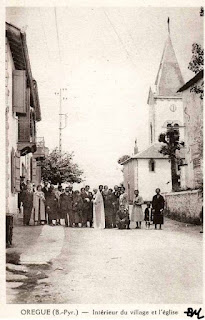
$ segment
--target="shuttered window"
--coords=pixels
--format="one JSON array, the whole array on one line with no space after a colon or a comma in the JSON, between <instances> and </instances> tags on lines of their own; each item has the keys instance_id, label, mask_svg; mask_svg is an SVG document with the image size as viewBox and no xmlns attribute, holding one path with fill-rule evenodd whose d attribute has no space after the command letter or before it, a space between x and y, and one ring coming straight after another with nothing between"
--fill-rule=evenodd
<instances>
[{"instance_id":1,"label":"shuttered window","mask_svg":"<svg viewBox=\"0 0 205 320\"><path fill-rule=\"evenodd\" d=\"M13 111L17 113L18 114L26 114L27 101L26 92L26 71L24 70L13 70L13 88L12 93L13 93L12 97L13 105Z\"/></svg>"},{"instance_id":2,"label":"shuttered window","mask_svg":"<svg viewBox=\"0 0 205 320\"><path fill-rule=\"evenodd\" d=\"M14 193L15 193L15 152L13 148L12 147L11 156L11 192Z\"/></svg>"},{"instance_id":3,"label":"shuttered window","mask_svg":"<svg viewBox=\"0 0 205 320\"><path fill-rule=\"evenodd\" d=\"M30 116L31 118L30 111L30 88L27 88L26 91L26 115L19 115L18 118L18 141L21 142L30 142Z\"/></svg>"},{"instance_id":4,"label":"shuttered window","mask_svg":"<svg viewBox=\"0 0 205 320\"><path fill-rule=\"evenodd\" d=\"M20 192L20 153L17 151L16 153L13 147L12 149L11 154L11 192L13 193Z\"/></svg>"},{"instance_id":5,"label":"shuttered window","mask_svg":"<svg viewBox=\"0 0 205 320\"><path fill-rule=\"evenodd\" d=\"M30 142L30 116L28 119L28 116L19 116L18 119L18 141L21 142Z\"/></svg>"},{"instance_id":6,"label":"shuttered window","mask_svg":"<svg viewBox=\"0 0 205 320\"><path fill-rule=\"evenodd\" d=\"M32 182L35 183L36 183L36 173L37 163L35 159L33 157L32 159Z\"/></svg>"},{"instance_id":7,"label":"shuttered window","mask_svg":"<svg viewBox=\"0 0 205 320\"><path fill-rule=\"evenodd\" d=\"M20 192L20 153L17 151L15 154L15 190L16 192Z\"/></svg>"}]
</instances>

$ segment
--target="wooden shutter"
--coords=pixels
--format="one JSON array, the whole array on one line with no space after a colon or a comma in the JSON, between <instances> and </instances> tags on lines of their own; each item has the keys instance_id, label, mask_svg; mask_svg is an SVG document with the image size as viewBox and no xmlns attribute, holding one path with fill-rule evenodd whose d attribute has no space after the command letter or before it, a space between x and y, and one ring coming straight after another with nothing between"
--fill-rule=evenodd
<instances>
[{"instance_id":1,"label":"wooden shutter","mask_svg":"<svg viewBox=\"0 0 205 320\"><path fill-rule=\"evenodd\" d=\"M32 159L32 182L35 183L36 183L36 171L37 163L35 159L33 157Z\"/></svg>"},{"instance_id":2,"label":"wooden shutter","mask_svg":"<svg viewBox=\"0 0 205 320\"><path fill-rule=\"evenodd\" d=\"M26 116L19 116L18 119L18 141L21 142L30 142L30 116L29 118Z\"/></svg>"},{"instance_id":3,"label":"wooden shutter","mask_svg":"<svg viewBox=\"0 0 205 320\"><path fill-rule=\"evenodd\" d=\"M13 103L13 111L19 114L26 114L27 101L26 94L26 71L24 70L13 70L13 97L12 95Z\"/></svg>"},{"instance_id":4,"label":"wooden shutter","mask_svg":"<svg viewBox=\"0 0 205 320\"><path fill-rule=\"evenodd\" d=\"M15 193L15 153L14 148L12 148L11 155L11 192L14 193Z\"/></svg>"},{"instance_id":5,"label":"wooden shutter","mask_svg":"<svg viewBox=\"0 0 205 320\"><path fill-rule=\"evenodd\" d=\"M15 154L15 190L16 192L20 192L20 153L17 151Z\"/></svg>"}]
</instances>

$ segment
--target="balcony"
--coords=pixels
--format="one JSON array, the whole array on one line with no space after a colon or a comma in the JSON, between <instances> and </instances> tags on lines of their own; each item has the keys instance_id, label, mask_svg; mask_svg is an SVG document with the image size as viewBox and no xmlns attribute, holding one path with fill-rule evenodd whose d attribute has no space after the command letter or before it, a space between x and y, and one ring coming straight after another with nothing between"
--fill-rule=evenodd
<instances>
[{"instance_id":1,"label":"balcony","mask_svg":"<svg viewBox=\"0 0 205 320\"><path fill-rule=\"evenodd\" d=\"M45 144L44 137L37 137L36 140L36 150L33 155L33 156L37 161L45 159L46 153L46 149Z\"/></svg>"}]
</instances>

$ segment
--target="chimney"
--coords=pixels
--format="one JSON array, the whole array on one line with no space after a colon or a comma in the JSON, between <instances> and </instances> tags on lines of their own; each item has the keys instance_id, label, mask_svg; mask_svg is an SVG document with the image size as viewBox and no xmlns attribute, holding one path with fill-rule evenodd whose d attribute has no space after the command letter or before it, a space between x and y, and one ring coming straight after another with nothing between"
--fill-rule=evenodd
<instances>
[{"instance_id":1,"label":"chimney","mask_svg":"<svg viewBox=\"0 0 205 320\"><path fill-rule=\"evenodd\" d=\"M138 152L137 139L135 139L134 153L135 154L139 153Z\"/></svg>"}]
</instances>

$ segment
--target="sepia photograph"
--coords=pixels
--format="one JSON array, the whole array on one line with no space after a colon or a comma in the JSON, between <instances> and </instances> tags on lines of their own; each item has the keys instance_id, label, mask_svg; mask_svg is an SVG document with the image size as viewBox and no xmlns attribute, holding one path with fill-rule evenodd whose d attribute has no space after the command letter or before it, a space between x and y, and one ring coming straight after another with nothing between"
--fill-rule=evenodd
<instances>
[{"instance_id":1,"label":"sepia photograph","mask_svg":"<svg viewBox=\"0 0 205 320\"><path fill-rule=\"evenodd\" d=\"M6 6L5 11L5 204L5 243L6 305L24 305L20 315L25 317L33 315L27 303L41 309L43 305L93 305L90 311L84 310L84 315L104 317L122 315L108 312L106 305L165 305L170 305L169 315L164 311L164 319L175 319L176 313L171 309L171 305L187 305L180 317L200 319L204 316L203 303L203 122L204 10L202 6L179 7L153 6L104 6L102 2L100 6L34 6ZM137 308L131 315L143 319L147 316ZM62 315L72 318L75 313ZM101 310L97 305L105 305ZM46 315L43 310L38 315Z\"/></svg>"}]
</instances>

